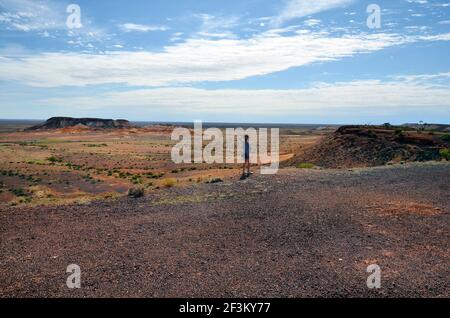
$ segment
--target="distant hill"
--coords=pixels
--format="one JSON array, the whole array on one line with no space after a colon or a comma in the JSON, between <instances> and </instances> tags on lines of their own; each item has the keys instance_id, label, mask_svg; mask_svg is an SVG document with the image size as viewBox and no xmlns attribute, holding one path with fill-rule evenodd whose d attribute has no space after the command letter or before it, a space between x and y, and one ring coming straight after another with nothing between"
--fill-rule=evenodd
<instances>
[{"instance_id":1,"label":"distant hill","mask_svg":"<svg viewBox=\"0 0 450 318\"><path fill-rule=\"evenodd\" d=\"M45 123L28 128L25 130L37 130L54 129L58 129L72 127L83 127L97 129L105 129L124 128L128 128L133 127L129 121L122 119L115 120L111 119L89 118L83 118L61 117L53 117L48 119Z\"/></svg>"},{"instance_id":2,"label":"distant hill","mask_svg":"<svg viewBox=\"0 0 450 318\"><path fill-rule=\"evenodd\" d=\"M433 131L450 132L450 125L442 124L432 124L426 123L422 124L414 123L407 123L402 125L402 126L419 130Z\"/></svg>"},{"instance_id":3,"label":"distant hill","mask_svg":"<svg viewBox=\"0 0 450 318\"><path fill-rule=\"evenodd\" d=\"M375 166L398 162L438 160L441 158L440 149L450 147L449 134L433 131L422 131L400 126L395 127L391 126L342 126L335 132L326 136L317 143L295 155L288 164L295 165L302 163L311 163L324 168L343 168Z\"/></svg>"}]
</instances>

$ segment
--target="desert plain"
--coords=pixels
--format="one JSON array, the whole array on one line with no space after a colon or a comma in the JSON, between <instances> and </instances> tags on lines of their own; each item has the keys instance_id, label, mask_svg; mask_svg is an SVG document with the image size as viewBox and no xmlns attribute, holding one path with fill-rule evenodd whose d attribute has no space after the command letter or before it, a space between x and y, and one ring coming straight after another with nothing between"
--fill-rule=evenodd
<instances>
[{"instance_id":1,"label":"desert plain","mask_svg":"<svg viewBox=\"0 0 450 318\"><path fill-rule=\"evenodd\" d=\"M256 174L245 180L239 180L241 166L234 164L174 164L170 158L172 126L163 125L101 130L74 127L52 130L22 131L9 127L0 133L0 297L449 297L449 260L450 164L434 152L423 152L419 145L431 146L446 136L444 132L409 129L402 131L353 131L343 139L336 135L336 127L299 127L281 128L280 148L282 167L276 175L259 175L257 165L253 167ZM392 157L387 164L361 160L348 164L350 157L343 154L348 140L357 153L378 148L379 135L390 135L382 140L382 145L395 139L402 145L381 154ZM81 269L81 289L69 289L66 284L68 264L78 264ZM382 272L381 288L367 288L367 266L378 264ZM130 188L142 188L145 194L137 199L127 195ZM328 159L322 145L336 149ZM315 160L323 165L306 162L302 158ZM332 165L338 161L344 163L337 168ZM310 149L321 155L314 158Z\"/></svg>"}]
</instances>

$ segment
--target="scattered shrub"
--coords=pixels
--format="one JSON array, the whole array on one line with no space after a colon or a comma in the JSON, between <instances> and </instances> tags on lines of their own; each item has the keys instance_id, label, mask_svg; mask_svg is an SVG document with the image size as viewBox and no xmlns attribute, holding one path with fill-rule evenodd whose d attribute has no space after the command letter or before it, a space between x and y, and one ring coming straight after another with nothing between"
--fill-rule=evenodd
<instances>
[{"instance_id":1,"label":"scattered shrub","mask_svg":"<svg viewBox=\"0 0 450 318\"><path fill-rule=\"evenodd\" d=\"M172 178L166 178L168 179L164 179L162 182L164 186L169 188L175 186L176 182L177 182L176 179Z\"/></svg>"},{"instance_id":2,"label":"scattered shrub","mask_svg":"<svg viewBox=\"0 0 450 318\"><path fill-rule=\"evenodd\" d=\"M155 174L150 172L151 173L146 174L151 178L154 179L156 179L160 178L164 176L164 173L157 173Z\"/></svg>"},{"instance_id":3,"label":"scattered shrub","mask_svg":"<svg viewBox=\"0 0 450 318\"><path fill-rule=\"evenodd\" d=\"M442 136L441 135L441 140L448 142L450 142L450 134L446 134Z\"/></svg>"},{"instance_id":4,"label":"scattered shrub","mask_svg":"<svg viewBox=\"0 0 450 318\"><path fill-rule=\"evenodd\" d=\"M144 195L144 189L140 187L136 188L130 188L127 193L129 197L136 198L143 197Z\"/></svg>"},{"instance_id":5,"label":"scattered shrub","mask_svg":"<svg viewBox=\"0 0 450 318\"><path fill-rule=\"evenodd\" d=\"M140 179L132 179L131 182L136 185L139 184L143 183L142 182L142 180Z\"/></svg>"},{"instance_id":6,"label":"scattered shrub","mask_svg":"<svg viewBox=\"0 0 450 318\"><path fill-rule=\"evenodd\" d=\"M119 172L119 178L126 178L126 174L122 172Z\"/></svg>"},{"instance_id":7,"label":"scattered shrub","mask_svg":"<svg viewBox=\"0 0 450 318\"><path fill-rule=\"evenodd\" d=\"M444 148L440 149L440 152L439 152L442 158L448 161L449 159L450 161L450 148Z\"/></svg>"},{"instance_id":8,"label":"scattered shrub","mask_svg":"<svg viewBox=\"0 0 450 318\"><path fill-rule=\"evenodd\" d=\"M296 167L300 169L312 169L316 166L314 164L308 163L301 163L296 166Z\"/></svg>"},{"instance_id":9,"label":"scattered shrub","mask_svg":"<svg viewBox=\"0 0 450 318\"><path fill-rule=\"evenodd\" d=\"M206 182L207 183L213 184L216 183L220 183L224 181L220 178L214 178Z\"/></svg>"},{"instance_id":10,"label":"scattered shrub","mask_svg":"<svg viewBox=\"0 0 450 318\"><path fill-rule=\"evenodd\" d=\"M52 157L47 158L47 160L53 163L60 162L62 162L62 159L54 156L50 156Z\"/></svg>"},{"instance_id":11,"label":"scattered shrub","mask_svg":"<svg viewBox=\"0 0 450 318\"><path fill-rule=\"evenodd\" d=\"M9 190L11 191L10 192L14 194L15 196L19 197L23 197L27 196L27 192L22 188L14 188Z\"/></svg>"},{"instance_id":12,"label":"scattered shrub","mask_svg":"<svg viewBox=\"0 0 450 318\"><path fill-rule=\"evenodd\" d=\"M91 147L105 147L109 146L105 143L101 143L103 144L84 144L84 146Z\"/></svg>"}]
</instances>

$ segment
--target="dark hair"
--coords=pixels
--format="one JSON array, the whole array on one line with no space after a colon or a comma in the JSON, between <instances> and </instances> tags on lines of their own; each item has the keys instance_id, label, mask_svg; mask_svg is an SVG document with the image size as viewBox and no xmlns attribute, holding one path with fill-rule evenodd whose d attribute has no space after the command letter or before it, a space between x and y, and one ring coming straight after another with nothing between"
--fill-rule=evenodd
<instances>
[{"instance_id":1,"label":"dark hair","mask_svg":"<svg viewBox=\"0 0 450 318\"><path fill-rule=\"evenodd\" d=\"M245 140L248 140L249 139L249 135L245 135Z\"/></svg>"}]
</instances>

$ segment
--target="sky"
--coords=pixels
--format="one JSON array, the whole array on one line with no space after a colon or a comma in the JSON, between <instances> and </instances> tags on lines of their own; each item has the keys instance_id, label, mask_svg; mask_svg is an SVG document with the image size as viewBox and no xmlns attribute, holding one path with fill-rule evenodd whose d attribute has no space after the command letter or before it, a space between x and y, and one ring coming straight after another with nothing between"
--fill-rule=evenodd
<instances>
[{"instance_id":1,"label":"sky","mask_svg":"<svg viewBox=\"0 0 450 318\"><path fill-rule=\"evenodd\" d=\"M60 0L0 0L0 119L44 119L55 116L122 118L137 121L176 121L302 123L343 124L367 124L424 122L450 124L450 0L245 0L151 0L75 0L71 3Z\"/></svg>"}]
</instances>

